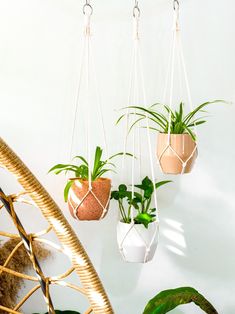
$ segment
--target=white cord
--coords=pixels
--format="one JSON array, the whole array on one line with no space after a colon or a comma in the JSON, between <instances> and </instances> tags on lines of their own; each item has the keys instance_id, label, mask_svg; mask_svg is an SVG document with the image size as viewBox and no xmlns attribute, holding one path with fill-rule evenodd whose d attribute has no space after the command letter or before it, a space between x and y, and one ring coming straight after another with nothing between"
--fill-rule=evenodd
<instances>
[{"instance_id":1,"label":"white cord","mask_svg":"<svg viewBox=\"0 0 235 314\"><path fill-rule=\"evenodd\" d=\"M74 114L74 118L72 132L72 136L70 148L70 152L69 159L72 160L73 156L72 157L73 152L73 148L75 137L75 132L77 121L78 110L78 106L80 94L81 88L82 76L84 69L85 50L85 39L83 39L82 44L82 55L80 69L79 81L76 96Z\"/></svg>"},{"instance_id":2,"label":"white cord","mask_svg":"<svg viewBox=\"0 0 235 314\"><path fill-rule=\"evenodd\" d=\"M149 152L150 163L151 173L151 177L154 187L154 202L156 210L156 218L159 223L159 211L157 198L155 184L156 180L154 172L154 169L153 154L151 141L150 130L149 120L146 113L145 117L147 129L148 148ZM140 70L142 89L143 90L144 104L145 108L147 108L147 97L145 84L143 68L141 53L140 48L139 46L139 58Z\"/></svg>"},{"instance_id":3,"label":"white cord","mask_svg":"<svg viewBox=\"0 0 235 314\"><path fill-rule=\"evenodd\" d=\"M166 144L170 145L170 137L172 116L171 112L173 103L173 99L174 83L174 77L175 61L175 57L176 41L177 25L177 16L175 11L174 10L174 15L173 20L174 18L173 31L173 39L171 61L171 66L170 85L170 93L169 106L170 110L168 120L168 143Z\"/></svg>"}]
</instances>

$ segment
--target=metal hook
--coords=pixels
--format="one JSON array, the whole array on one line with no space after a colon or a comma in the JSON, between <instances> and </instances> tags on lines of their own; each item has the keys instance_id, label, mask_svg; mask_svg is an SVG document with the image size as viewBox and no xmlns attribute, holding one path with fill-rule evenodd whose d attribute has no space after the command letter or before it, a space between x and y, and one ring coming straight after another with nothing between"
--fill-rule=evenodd
<instances>
[{"instance_id":1,"label":"metal hook","mask_svg":"<svg viewBox=\"0 0 235 314\"><path fill-rule=\"evenodd\" d=\"M135 18L139 18L140 16L140 10L138 0L135 0L135 4L133 10L133 17Z\"/></svg>"},{"instance_id":2,"label":"metal hook","mask_svg":"<svg viewBox=\"0 0 235 314\"><path fill-rule=\"evenodd\" d=\"M86 15L86 14L90 16L93 14L93 8L90 3L90 0L86 0L86 1L83 7L83 14Z\"/></svg>"},{"instance_id":3,"label":"metal hook","mask_svg":"<svg viewBox=\"0 0 235 314\"><path fill-rule=\"evenodd\" d=\"M173 3L173 9L176 10L174 11L179 10L179 5L180 7L179 0L174 0Z\"/></svg>"}]
</instances>

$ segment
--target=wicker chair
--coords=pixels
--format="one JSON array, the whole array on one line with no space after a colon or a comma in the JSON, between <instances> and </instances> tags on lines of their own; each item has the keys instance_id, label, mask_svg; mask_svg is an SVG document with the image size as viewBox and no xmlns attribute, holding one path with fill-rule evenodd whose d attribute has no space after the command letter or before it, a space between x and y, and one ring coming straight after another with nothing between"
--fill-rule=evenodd
<instances>
[{"instance_id":1,"label":"wicker chair","mask_svg":"<svg viewBox=\"0 0 235 314\"><path fill-rule=\"evenodd\" d=\"M90 305L84 314L92 313L99 314L109 314L114 313L106 293L98 276L88 256L76 235L59 208L47 192L26 166L0 137L0 165L13 174L21 185L23 189L22 193L7 196L0 189L0 208L5 207L9 213L18 231L18 234L9 234L0 230L0 236L17 237L21 240L15 249L13 250L5 264L0 266L0 273L7 272L13 275L26 279L35 281L38 284L12 309L0 305L0 310L11 313L20 314L19 309L30 297L34 292L41 288L50 314L55 312L50 295L50 285L57 284L66 285L87 297ZM35 255L34 254L32 245L33 241L43 242L58 249L69 256L72 264L71 268L65 273L59 276L51 278L45 276ZM27 234L14 209L14 202L25 202L38 206L49 225L47 229L37 234ZM20 245L24 245L32 263L37 276L35 277L29 276L12 271L8 266L9 261L15 253ZM62 245L60 249L51 242L41 238L41 236L49 232L54 232ZM77 286L70 284L66 284L63 280L74 271L79 277L82 287ZM24 197L26 194L30 197L30 201Z\"/></svg>"}]
</instances>

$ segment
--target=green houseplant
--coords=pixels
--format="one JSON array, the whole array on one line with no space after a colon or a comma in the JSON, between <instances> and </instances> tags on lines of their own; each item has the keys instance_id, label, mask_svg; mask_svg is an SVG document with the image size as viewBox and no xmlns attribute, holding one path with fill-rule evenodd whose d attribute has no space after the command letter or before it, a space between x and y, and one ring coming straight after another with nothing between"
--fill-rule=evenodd
<instances>
[{"instance_id":1,"label":"green houseplant","mask_svg":"<svg viewBox=\"0 0 235 314\"><path fill-rule=\"evenodd\" d=\"M134 262L143 263L149 261L153 258L157 245L157 239L158 223L156 220L156 208L152 206L152 200L155 190L171 181L163 181L153 184L153 182L146 176L140 184L135 185L135 188L140 190L140 192L130 191L125 184L120 184L118 190L112 191L110 198L118 202L121 219L118 223L117 228L117 239L120 251L125 260L129 262ZM131 222L133 217L133 223Z\"/></svg>"},{"instance_id":2,"label":"green houseplant","mask_svg":"<svg viewBox=\"0 0 235 314\"><path fill-rule=\"evenodd\" d=\"M164 314L169 312L174 309L180 305L192 303L192 302L203 310L206 314L218 314L218 313L211 303L202 295L198 291L193 288L189 287L182 287L180 288L166 290L161 292L148 302L144 310L143 314Z\"/></svg>"},{"instance_id":3,"label":"green houseplant","mask_svg":"<svg viewBox=\"0 0 235 314\"><path fill-rule=\"evenodd\" d=\"M155 104L148 108L137 106L129 106L128 108L134 110L129 113L137 117L130 127L130 130L141 121L147 118L150 123L150 129L158 132L157 156L161 167L164 173L171 174L178 174L190 172L197 157L197 149L195 127L206 123L205 109L208 105L223 102L222 100L215 100L206 102L200 105L190 112L185 114L184 104L181 102L177 110L172 110L169 106L159 103ZM122 115L118 120L118 122L122 120L125 115Z\"/></svg>"},{"instance_id":4,"label":"green houseplant","mask_svg":"<svg viewBox=\"0 0 235 314\"><path fill-rule=\"evenodd\" d=\"M134 219L135 224L143 224L146 229L151 222L155 221L155 216L156 208L151 207L152 200L154 189L157 189L162 186L172 181L167 180L155 183L155 188L152 181L146 176L140 184L134 186L142 191L139 193L135 191L133 193L129 190L125 184L120 184L118 190L112 191L111 195L111 199L117 200L122 220L122 222L129 224L131 223L131 210L132 206L136 211Z\"/></svg>"},{"instance_id":5,"label":"green houseplant","mask_svg":"<svg viewBox=\"0 0 235 314\"><path fill-rule=\"evenodd\" d=\"M69 178L64 190L64 198L66 202L68 202L69 209L72 216L81 220L98 220L104 217L108 209L109 205L111 186L111 179L102 177L107 173L114 170L115 166L111 161L113 159L118 156L123 155L123 153L118 153L105 160L102 160L102 150L99 146L96 147L93 164L93 168L89 169L88 161L82 156L79 155L74 157L73 160L79 160L81 164L57 164L48 171L53 172L57 175L61 173L67 174L68 172L73 173L73 177ZM127 156L132 154L126 153Z\"/></svg>"}]
</instances>

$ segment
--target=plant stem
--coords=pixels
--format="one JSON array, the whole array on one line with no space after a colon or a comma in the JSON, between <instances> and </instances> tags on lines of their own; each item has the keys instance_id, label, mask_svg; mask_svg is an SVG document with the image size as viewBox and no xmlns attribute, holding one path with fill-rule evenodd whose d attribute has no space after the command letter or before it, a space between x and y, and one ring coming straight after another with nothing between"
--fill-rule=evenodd
<instances>
[{"instance_id":1,"label":"plant stem","mask_svg":"<svg viewBox=\"0 0 235 314\"><path fill-rule=\"evenodd\" d=\"M123 221L126 222L127 222L127 219L125 211L121 200L119 198L118 202L119 204L119 208Z\"/></svg>"}]
</instances>

